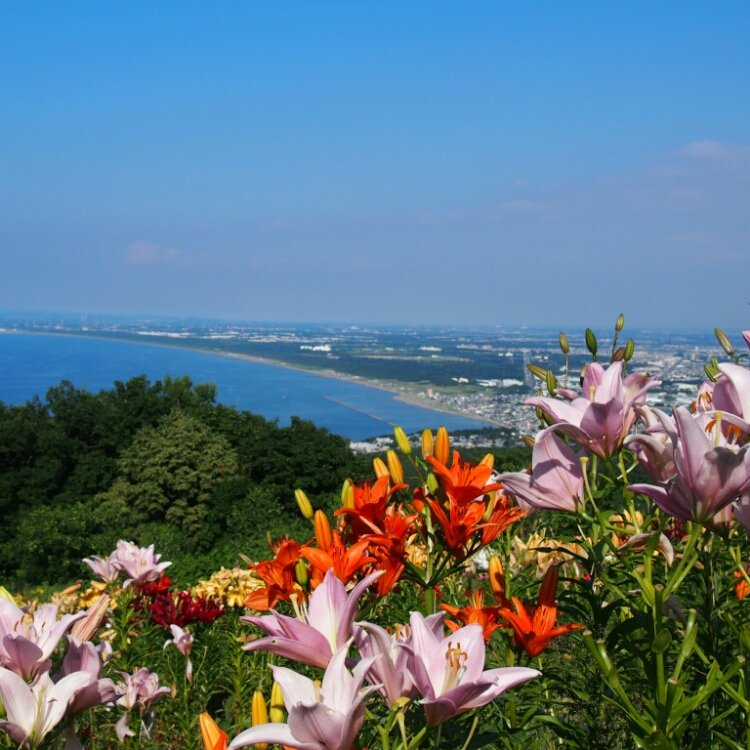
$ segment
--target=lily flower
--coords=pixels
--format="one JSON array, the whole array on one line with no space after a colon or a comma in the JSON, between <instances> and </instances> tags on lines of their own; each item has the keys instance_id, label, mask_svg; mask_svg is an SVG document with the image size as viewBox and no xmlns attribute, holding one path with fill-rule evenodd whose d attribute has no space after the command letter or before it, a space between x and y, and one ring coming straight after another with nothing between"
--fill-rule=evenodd
<instances>
[{"instance_id":1,"label":"lily flower","mask_svg":"<svg viewBox=\"0 0 750 750\"><path fill-rule=\"evenodd\" d=\"M669 481L676 473L674 450L678 440L677 428L674 418L660 410L643 406L638 408L638 412L645 427L643 432L628 436L624 442L625 446L636 453L640 464L653 481Z\"/></svg>"},{"instance_id":2,"label":"lily flower","mask_svg":"<svg viewBox=\"0 0 750 750\"><path fill-rule=\"evenodd\" d=\"M750 487L750 444L738 448L726 444L720 426L715 426L713 433L713 443L699 423L684 407L679 407L674 411L678 441L674 454L676 474L671 480L658 486L645 484L636 484L629 487L630 491L640 493L649 497L667 514L685 520L691 520L702 523L713 517Z\"/></svg>"},{"instance_id":3,"label":"lily flower","mask_svg":"<svg viewBox=\"0 0 750 750\"><path fill-rule=\"evenodd\" d=\"M246 607L259 611L266 611L271 609L281 601L291 601L293 596L298 600L306 595L296 579L295 569L298 562L301 558L300 551L300 545L294 540L283 540L275 550L275 555L273 559L259 562L253 568L254 572L265 582L267 586L255 590L245 598L244 603Z\"/></svg>"},{"instance_id":4,"label":"lily flower","mask_svg":"<svg viewBox=\"0 0 750 750\"><path fill-rule=\"evenodd\" d=\"M721 375L714 385L712 406L713 410L722 412L726 422L734 424L745 433L750 433L750 370L737 364L729 363L723 363L718 366Z\"/></svg>"},{"instance_id":5,"label":"lily flower","mask_svg":"<svg viewBox=\"0 0 750 750\"><path fill-rule=\"evenodd\" d=\"M465 711L486 705L507 690L540 675L537 670L519 667L484 670L485 656L485 644L481 627L476 624L467 625L445 637L436 634L420 613L413 612L410 619L412 658L409 667L421 697L427 722L434 725L447 720Z\"/></svg>"},{"instance_id":6,"label":"lily flower","mask_svg":"<svg viewBox=\"0 0 750 750\"><path fill-rule=\"evenodd\" d=\"M69 644L60 669L53 679L57 684L69 674L83 673L88 674L90 678L89 683L77 691L69 703L70 715L76 715L91 707L112 702L117 698L119 694L113 681L107 678L99 679L102 664L111 651L111 646L107 644L98 647L87 641L82 641L69 634L68 639Z\"/></svg>"},{"instance_id":7,"label":"lily flower","mask_svg":"<svg viewBox=\"0 0 750 750\"><path fill-rule=\"evenodd\" d=\"M91 569L93 573L106 583L112 583L118 579L121 571L121 568L116 559L116 553L112 553L108 558L103 558L99 556L93 556L90 558L83 558L83 562Z\"/></svg>"},{"instance_id":8,"label":"lily flower","mask_svg":"<svg viewBox=\"0 0 750 750\"><path fill-rule=\"evenodd\" d=\"M85 672L73 672L54 684L47 673L42 674L29 686L21 676L8 669L0 667L0 698L5 709L6 717L0 721L0 728L4 729L19 746L25 744L32 748L37 748L48 734L62 721L75 694L89 684L92 676Z\"/></svg>"},{"instance_id":9,"label":"lily flower","mask_svg":"<svg viewBox=\"0 0 750 750\"><path fill-rule=\"evenodd\" d=\"M620 448L636 419L635 407L645 404L647 391L661 383L656 379L636 372L622 378L622 362L618 361L611 364L606 370L596 362L587 365L581 394L561 389L557 392L568 401L553 398L535 397L525 400L526 404L542 409L553 422L556 430L569 436L581 446L603 458L609 458Z\"/></svg>"},{"instance_id":10,"label":"lily flower","mask_svg":"<svg viewBox=\"0 0 750 750\"><path fill-rule=\"evenodd\" d=\"M8 600L0 597L0 665L11 669L26 680L31 680L38 674L49 669L51 662L49 658L68 629L77 621L85 617L85 612L65 615L58 620L58 606L53 604L42 605L31 615Z\"/></svg>"},{"instance_id":11,"label":"lily flower","mask_svg":"<svg viewBox=\"0 0 750 750\"><path fill-rule=\"evenodd\" d=\"M463 625L476 624L480 625L485 642L489 641L493 632L502 626L500 622L500 615L501 605L484 606L484 592L478 588L469 595L469 604L462 608L446 604L440 604L440 608L459 620ZM452 620L446 620L445 624L452 631L458 631L462 625Z\"/></svg>"},{"instance_id":12,"label":"lily flower","mask_svg":"<svg viewBox=\"0 0 750 750\"><path fill-rule=\"evenodd\" d=\"M584 485L582 469L579 459L572 449L555 434L555 427L540 432L537 436L532 453L532 473L522 472L505 473L498 476L507 492L513 495L521 507L527 509L549 509L576 512L583 497Z\"/></svg>"},{"instance_id":13,"label":"lily flower","mask_svg":"<svg viewBox=\"0 0 750 750\"><path fill-rule=\"evenodd\" d=\"M476 500L481 500L485 495L501 488L501 484L491 481L493 472L492 467L482 463L476 465L462 459L458 451L454 450L452 463L450 469L433 456L428 456L427 460L431 465L439 482L446 492L462 506Z\"/></svg>"},{"instance_id":14,"label":"lily flower","mask_svg":"<svg viewBox=\"0 0 750 750\"><path fill-rule=\"evenodd\" d=\"M338 531L333 531L331 535L331 541L328 548L305 546L301 547L300 554L309 562L313 569L313 584L315 579L319 582L328 571L332 569L336 576L343 584L347 584L365 567L374 562L375 558L368 556L369 539L366 537L347 547L344 543Z\"/></svg>"},{"instance_id":15,"label":"lily flower","mask_svg":"<svg viewBox=\"0 0 750 750\"><path fill-rule=\"evenodd\" d=\"M378 686L361 687L373 660L369 658L362 659L354 668L352 674L346 669L345 662L349 643L345 645L333 655L320 684L287 668L272 666L275 681L280 685L288 715L287 723L268 723L255 726L240 733L229 745L229 750L259 743L273 743L301 750L350 750L358 733L364 722L365 713L364 700L371 693L377 690Z\"/></svg>"},{"instance_id":16,"label":"lily flower","mask_svg":"<svg viewBox=\"0 0 750 750\"><path fill-rule=\"evenodd\" d=\"M582 628L577 624L569 624L555 627L557 616L556 592L558 580L557 566L548 568L541 586L536 606L527 606L516 597L512 597L513 611L508 608L501 609L501 616L507 621L514 631L514 641L532 658L543 652L550 641L572 630Z\"/></svg>"},{"instance_id":17,"label":"lily flower","mask_svg":"<svg viewBox=\"0 0 750 750\"><path fill-rule=\"evenodd\" d=\"M166 641L163 648L171 645L175 646L180 653L186 657L186 667L185 674L188 682L192 683L193 670L192 663L190 659L190 652L192 648L194 637L192 633L175 624L171 624L170 628L173 638Z\"/></svg>"},{"instance_id":18,"label":"lily flower","mask_svg":"<svg viewBox=\"0 0 750 750\"><path fill-rule=\"evenodd\" d=\"M156 580L161 577L164 570L172 564L171 562L160 562L161 554L155 553L153 544L146 548L141 548L131 542L121 540L117 542L116 549L110 556L110 561L124 571L128 577L123 584L125 588L131 583L143 583Z\"/></svg>"},{"instance_id":19,"label":"lily flower","mask_svg":"<svg viewBox=\"0 0 750 750\"><path fill-rule=\"evenodd\" d=\"M325 668L329 663L335 652L350 640L359 597L382 573L377 572L367 576L348 593L343 583L329 570L326 574L324 580L311 595L307 607L297 606L298 618L290 617L274 611L268 616L247 616L240 619L260 627L268 636L251 642L243 647L246 651L263 650L308 664Z\"/></svg>"},{"instance_id":20,"label":"lily flower","mask_svg":"<svg viewBox=\"0 0 750 750\"><path fill-rule=\"evenodd\" d=\"M354 641L361 656L374 659L367 675L371 683L380 685L378 691L392 709L401 698L411 699L417 695L417 689L408 667L411 658L411 628L396 624L393 634L388 632L378 625L367 622L355 623ZM436 637L442 637L444 615L440 613L428 616L425 621Z\"/></svg>"}]
</instances>

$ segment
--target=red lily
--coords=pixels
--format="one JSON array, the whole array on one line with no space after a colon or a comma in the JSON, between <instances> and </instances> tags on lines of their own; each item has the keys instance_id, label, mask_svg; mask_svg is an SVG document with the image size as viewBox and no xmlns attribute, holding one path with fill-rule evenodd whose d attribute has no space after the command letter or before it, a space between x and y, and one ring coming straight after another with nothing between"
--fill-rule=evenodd
<instances>
[{"instance_id":1,"label":"red lily","mask_svg":"<svg viewBox=\"0 0 750 750\"><path fill-rule=\"evenodd\" d=\"M577 624L571 624L554 627L558 610L555 598L558 580L557 566L552 566L547 571L543 580L536 606L529 605L529 609L516 597L512 598L514 612L506 608L500 609L500 614L514 630L514 642L523 648L530 657L535 657L544 651L551 640L572 630L582 628Z\"/></svg>"},{"instance_id":2,"label":"red lily","mask_svg":"<svg viewBox=\"0 0 750 750\"><path fill-rule=\"evenodd\" d=\"M313 567L311 584L313 589L322 582L327 571L333 568L334 575L344 584L349 583L359 571L371 563L375 562L375 558L367 555L370 544L369 538L365 537L347 548L337 530L333 531L330 545L327 550L319 547L304 546L300 549L300 553Z\"/></svg>"},{"instance_id":3,"label":"red lily","mask_svg":"<svg viewBox=\"0 0 750 750\"><path fill-rule=\"evenodd\" d=\"M335 511L335 516L342 516L355 538L371 533L383 533L385 529L384 523L389 501L393 494L408 485L402 484L390 486L390 476L386 474L377 479L372 486L367 483L358 486L352 484L353 494L353 503L352 507L341 508Z\"/></svg>"}]
</instances>

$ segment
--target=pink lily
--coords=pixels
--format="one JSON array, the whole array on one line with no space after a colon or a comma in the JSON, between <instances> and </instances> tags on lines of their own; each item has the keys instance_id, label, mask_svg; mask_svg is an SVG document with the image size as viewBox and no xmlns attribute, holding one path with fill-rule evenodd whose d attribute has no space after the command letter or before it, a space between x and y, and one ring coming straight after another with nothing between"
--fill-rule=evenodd
<instances>
[{"instance_id":1,"label":"pink lily","mask_svg":"<svg viewBox=\"0 0 750 750\"><path fill-rule=\"evenodd\" d=\"M438 724L463 712L486 705L507 690L540 675L540 671L521 667L501 668L484 670L485 656L485 644L481 625L470 624L444 637L435 634L421 614L414 612L411 615L412 655L410 670L422 698L427 724Z\"/></svg>"},{"instance_id":2,"label":"pink lily","mask_svg":"<svg viewBox=\"0 0 750 750\"><path fill-rule=\"evenodd\" d=\"M750 491L746 491L733 506L733 513L736 520L750 533Z\"/></svg>"},{"instance_id":3,"label":"pink lily","mask_svg":"<svg viewBox=\"0 0 750 750\"><path fill-rule=\"evenodd\" d=\"M625 447L635 452L641 465L652 480L665 482L671 479L676 473L674 450L678 440L677 428L674 419L662 411L643 406L638 408L638 412L645 427L644 431L627 437L624 442Z\"/></svg>"},{"instance_id":4,"label":"pink lily","mask_svg":"<svg viewBox=\"0 0 750 750\"><path fill-rule=\"evenodd\" d=\"M6 599L0 597L0 665L11 669L26 680L31 680L38 674L48 670L51 663L49 658L65 633L76 621L86 617L86 612L66 615L57 620L58 606L51 604L41 605L30 617L25 611Z\"/></svg>"},{"instance_id":5,"label":"pink lily","mask_svg":"<svg viewBox=\"0 0 750 750\"><path fill-rule=\"evenodd\" d=\"M248 616L240 618L255 625L267 633L269 637L257 639L244 646L244 650L263 650L308 664L324 668L328 665L334 653L346 643L352 635L353 622L357 612L357 603L360 596L384 571L379 571L368 575L348 593L339 579L329 570L326 574L324 580L311 594L307 608L298 608L298 618L286 616L274 611L268 616Z\"/></svg>"},{"instance_id":6,"label":"pink lily","mask_svg":"<svg viewBox=\"0 0 750 750\"><path fill-rule=\"evenodd\" d=\"M6 718L0 721L0 727L6 730L14 742L34 748L38 747L47 735L62 721L75 694L89 684L92 676L85 672L73 672L54 684L47 673L42 674L29 686L21 676L6 668L0 668L0 698L5 708Z\"/></svg>"},{"instance_id":7,"label":"pink lily","mask_svg":"<svg viewBox=\"0 0 750 750\"><path fill-rule=\"evenodd\" d=\"M302 750L350 750L364 721L364 699L379 686L361 687L372 662L372 658L361 659L350 674L345 665L348 642L332 656L323 676L322 683L317 683L287 668L272 666L275 681L280 685L288 717L287 723L269 723L256 726L242 732L230 743L229 750L259 743L272 743Z\"/></svg>"},{"instance_id":8,"label":"pink lily","mask_svg":"<svg viewBox=\"0 0 750 750\"><path fill-rule=\"evenodd\" d=\"M93 573L106 583L112 583L118 579L121 571L121 568L116 558L116 553L112 553L108 558L103 558L99 556L93 556L90 558L83 558L83 562L86 563Z\"/></svg>"},{"instance_id":9,"label":"pink lily","mask_svg":"<svg viewBox=\"0 0 750 750\"><path fill-rule=\"evenodd\" d=\"M160 561L162 555L155 553L153 544L146 548L141 548L131 542L120 540L117 544L116 549L110 556L110 561L126 573L128 577L124 583L125 588L131 583L142 583L157 580L162 574L164 570L173 563Z\"/></svg>"},{"instance_id":10,"label":"pink lily","mask_svg":"<svg viewBox=\"0 0 750 750\"><path fill-rule=\"evenodd\" d=\"M192 633L175 624L171 624L170 629L173 637L165 642L164 648L170 645L174 645L181 654L186 657L186 678L189 683L192 683L193 670L191 661L189 655L193 645L194 637Z\"/></svg>"},{"instance_id":11,"label":"pink lily","mask_svg":"<svg viewBox=\"0 0 750 750\"><path fill-rule=\"evenodd\" d=\"M750 487L750 444L739 448L726 445L719 426L714 429L713 444L697 420L682 406L674 411L678 441L674 454L676 474L671 480L658 486L645 484L630 485L629 490L648 496L663 510L670 515L686 520L704 522L713 517Z\"/></svg>"},{"instance_id":12,"label":"pink lily","mask_svg":"<svg viewBox=\"0 0 750 750\"><path fill-rule=\"evenodd\" d=\"M724 421L734 424L745 433L750 433L750 370L739 365L731 363L723 363L718 366L721 374L714 386L712 408L723 413Z\"/></svg>"},{"instance_id":13,"label":"pink lily","mask_svg":"<svg viewBox=\"0 0 750 750\"><path fill-rule=\"evenodd\" d=\"M107 648L111 652L109 644L96 647L92 642L82 642L70 635L68 637L69 645L62 663L60 671L54 677L54 682L59 682L70 674L83 673L90 675L90 680L88 684L76 692L70 703L70 713L75 716L88 708L112 702L119 696L113 680L107 678L98 679L103 661L102 654L107 654Z\"/></svg>"},{"instance_id":14,"label":"pink lily","mask_svg":"<svg viewBox=\"0 0 750 750\"><path fill-rule=\"evenodd\" d=\"M418 692L408 668L411 657L411 628L396 625L394 634L389 633L378 625L367 622L356 623L354 639L361 656L374 659L367 676L371 683L381 684L378 690L391 708L402 698L413 698ZM428 616L425 621L436 637L441 637L444 631L443 623L444 615L440 613Z\"/></svg>"},{"instance_id":15,"label":"pink lily","mask_svg":"<svg viewBox=\"0 0 750 750\"><path fill-rule=\"evenodd\" d=\"M576 512L582 499L584 486L582 468L578 457L570 447L554 433L556 428L551 428L541 432L537 435L532 454L532 473L522 472L504 473L499 476L499 481L503 483L506 491L514 496L521 508L548 509Z\"/></svg>"},{"instance_id":16,"label":"pink lily","mask_svg":"<svg viewBox=\"0 0 750 750\"><path fill-rule=\"evenodd\" d=\"M648 390L660 383L656 378L637 373L622 377L622 362L618 361L610 365L606 370L597 363L591 363L587 366L581 395L564 389L558 392L568 401L552 398L535 397L526 400L526 404L540 408L551 418L558 432L567 434L580 445L603 458L611 456L618 450L636 420L635 407L644 404Z\"/></svg>"}]
</instances>

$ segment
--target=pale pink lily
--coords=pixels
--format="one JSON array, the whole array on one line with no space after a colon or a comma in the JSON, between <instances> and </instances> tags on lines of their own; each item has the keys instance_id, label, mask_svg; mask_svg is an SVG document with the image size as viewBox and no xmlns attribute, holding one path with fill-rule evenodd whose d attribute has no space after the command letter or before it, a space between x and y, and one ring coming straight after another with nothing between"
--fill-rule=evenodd
<instances>
[{"instance_id":1,"label":"pale pink lily","mask_svg":"<svg viewBox=\"0 0 750 750\"><path fill-rule=\"evenodd\" d=\"M83 562L87 564L94 574L106 583L112 583L118 579L121 571L121 569L116 559L115 552L107 558L103 558L99 556L93 556L90 558L83 558Z\"/></svg>"},{"instance_id":2,"label":"pale pink lily","mask_svg":"<svg viewBox=\"0 0 750 750\"><path fill-rule=\"evenodd\" d=\"M121 540L116 544L116 549L110 556L110 560L129 576L124 583L125 588L131 583L142 583L159 579L165 569L170 566L172 562L160 562L161 554L155 553L153 544L146 548L139 547L131 542Z\"/></svg>"},{"instance_id":3,"label":"pale pink lily","mask_svg":"<svg viewBox=\"0 0 750 750\"><path fill-rule=\"evenodd\" d=\"M190 652L192 648L194 637L192 633L175 624L171 624L170 629L173 637L165 642L164 649L171 645L175 646L180 653L186 657L186 667L185 674L188 682L192 684L193 670L192 663L190 657Z\"/></svg>"},{"instance_id":4,"label":"pale pink lily","mask_svg":"<svg viewBox=\"0 0 750 750\"><path fill-rule=\"evenodd\" d=\"M749 349L750 349L750 330L746 330L741 332L742 337L744 340Z\"/></svg>"},{"instance_id":5,"label":"pale pink lily","mask_svg":"<svg viewBox=\"0 0 750 750\"><path fill-rule=\"evenodd\" d=\"M470 624L444 637L436 634L421 614L413 612L411 616L412 658L410 662L410 670L422 699L427 724L438 724L463 712L486 705L507 690L541 675L539 671L530 668L514 667L485 670L485 644L481 625Z\"/></svg>"},{"instance_id":6,"label":"pale pink lily","mask_svg":"<svg viewBox=\"0 0 750 750\"><path fill-rule=\"evenodd\" d=\"M54 681L59 682L70 674L83 673L90 675L90 682L76 693L70 703L70 714L75 715L90 707L112 702L118 697L118 692L113 681L107 678L99 679L103 658L103 654L108 657L111 650L109 644L97 646L90 642L83 642L74 637L68 636L69 645L64 657L60 670L54 677Z\"/></svg>"},{"instance_id":7,"label":"pale pink lily","mask_svg":"<svg viewBox=\"0 0 750 750\"><path fill-rule=\"evenodd\" d=\"M171 691L169 687L160 687L158 675L145 668L141 668L132 674L124 672L118 672L125 682L115 685L119 696L116 704L125 708L126 712L116 723L116 734L121 743L127 736L134 736L134 732L129 728L129 711L138 705L142 712L146 711L152 704Z\"/></svg>"},{"instance_id":8,"label":"pale pink lily","mask_svg":"<svg viewBox=\"0 0 750 750\"><path fill-rule=\"evenodd\" d=\"M58 683L53 683L48 674L44 672L30 685L25 682L21 676L6 668L0 668L0 698L5 709L5 719L0 720L0 727L6 730L15 743L33 748L38 747L44 739L65 717L70 703L76 694L91 682L91 674L84 672L75 672L64 677Z\"/></svg>"},{"instance_id":9,"label":"pale pink lily","mask_svg":"<svg viewBox=\"0 0 750 750\"><path fill-rule=\"evenodd\" d=\"M367 622L355 623L354 641L361 656L374 659L367 676L370 683L382 685L378 691L385 699L391 709L402 698L413 698L418 693L408 667L411 657L411 628L402 626L396 626L393 633L389 633L378 625ZM429 615L424 621L437 637L441 637L444 631L444 613Z\"/></svg>"},{"instance_id":10,"label":"pale pink lily","mask_svg":"<svg viewBox=\"0 0 750 750\"><path fill-rule=\"evenodd\" d=\"M240 618L261 628L269 637L257 639L244 646L244 650L263 650L315 666L325 668L335 652L351 638L359 597L384 571L379 571L367 576L348 593L343 583L329 569L322 583L313 591L307 608L298 607L298 617L289 617L274 611L268 616L248 616Z\"/></svg>"},{"instance_id":11,"label":"pale pink lily","mask_svg":"<svg viewBox=\"0 0 750 750\"><path fill-rule=\"evenodd\" d=\"M542 409L552 420L558 432L563 432L584 448L604 458L611 456L618 450L636 420L635 407L644 404L648 390L660 383L656 378L637 373L622 377L622 362L618 361L610 365L606 370L597 363L591 363L587 366L581 393L562 389L557 392L566 400L538 397L527 399L525 403Z\"/></svg>"},{"instance_id":12,"label":"pale pink lily","mask_svg":"<svg viewBox=\"0 0 750 750\"><path fill-rule=\"evenodd\" d=\"M49 658L68 629L77 621L85 617L85 612L65 615L58 620L58 606L51 604L42 605L31 615L8 600L0 597L0 665L12 670L28 681L33 679L36 675L49 669L51 663Z\"/></svg>"},{"instance_id":13,"label":"pale pink lily","mask_svg":"<svg viewBox=\"0 0 750 750\"><path fill-rule=\"evenodd\" d=\"M734 518L750 533L750 490L743 494L733 507Z\"/></svg>"},{"instance_id":14,"label":"pale pink lily","mask_svg":"<svg viewBox=\"0 0 750 750\"><path fill-rule=\"evenodd\" d=\"M287 723L269 723L256 726L242 732L230 743L229 750L259 743L272 743L302 750L350 750L364 721L364 699L379 686L361 687L372 662L371 658L362 659L350 674L345 665L348 644L344 644L331 658L323 676L322 683L315 682L289 669L272 666L275 681L280 685L288 716Z\"/></svg>"},{"instance_id":15,"label":"pale pink lily","mask_svg":"<svg viewBox=\"0 0 750 750\"><path fill-rule=\"evenodd\" d=\"M750 370L737 364L729 363L723 363L718 366L721 374L714 386L712 407L715 412L722 412L722 418L724 422L733 424L746 434L750 434Z\"/></svg>"},{"instance_id":16,"label":"pale pink lily","mask_svg":"<svg viewBox=\"0 0 750 750\"><path fill-rule=\"evenodd\" d=\"M703 414L697 420L682 406L674 411L677 434L679 439L674 452L676 474L671 480L658 486L645 484L630 485L629 490L649 496L662 510L675 517L700 522L707 521L740 496L750 485L750 443L741 448L726 445L719 427L713 430L713 443L700 423L706 420Z\"/></svg>"},{"instance_id":17,"label":"pale pink lily","mask_svg":"<svg viewBox=\"0 0 750 750\"><path fill-rule=\"evenodd\" d=\"M624 440L625 447L635 452L641 465L652 480L659 482L665 482L671 479L676 473L674 451L678 441L677 428L673 417L660 410L642 406L637 409L645 430L634 435L630 435Z\"/></svg>"},{"instance_id":18,"label":"pale pink lily","mask_svg":"<svg viewBox=\"0 0 750 750\"><path fill-rule=\"evenodd\" d=\"M549 509L576 512L583 497L584 486L582 469L579 458L571 448L555 434L555 427L541 432L537 435L532 454L532 473L518 472L500 474L498 478L503 484L506 491L514 496L520 507L527 509Z\"/></svg>"}]
</instances>

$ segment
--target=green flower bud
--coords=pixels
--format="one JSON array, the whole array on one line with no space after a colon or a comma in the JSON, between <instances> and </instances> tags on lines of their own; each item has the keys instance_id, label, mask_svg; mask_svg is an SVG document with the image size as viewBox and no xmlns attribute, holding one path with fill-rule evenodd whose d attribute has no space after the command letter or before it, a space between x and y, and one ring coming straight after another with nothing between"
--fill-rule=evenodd
<instances>
[{"instance_id":1,"label":"green flower bud","mask_svg":"<svg viewBox=\"0 0 750 750\"><path fill-rule=\"evenodd\" d=\"M632 358L634 353L635 347L635 343L633 339L629 339L626 344L624 352L624 360L628 363Z\"/></svg>"},{"instance_id":2,"label":"green flower bud","mask_svg":"<svg viewBox=\"0 0 750 750\"><path fill-rule=\"evenodd\" d=\"M559 340L560 348L563 354L567 355L569 352L569 343L566 335L561 331L559 335Z\"/></svg>"},{"instance_id":3,"label":"green flower bud","mask_svg":"<svg viewBox=\"0 0 750 750\"><path fill-rule=\"evenodd\" d=\"M735 352L734 348L732 344L724 332L720 328L716 327L714 330L715 335L719 343L729 357L733 357Z\"/></svg>"},{"instance_id":4,"label":"green flower bud","mask_svg":"<svg viewBox=\"0 0 750 750\"><path fill-rule=\"evenodd\" d=\"M615 324L615 331L618 333L623 329L625 320L623 313L619 314Z\"/></svg>"},{"instance_id":5,"label":"green flower bud","mask_svg":"<svg viewBox=\"0 0 750 750\"><path fill-rule=\"evenodd\" d=\"M595 358L598 348L597 339L592 329L587 328L585 332L585 343L588 350Z\"/></svg>"}]
</instances>

